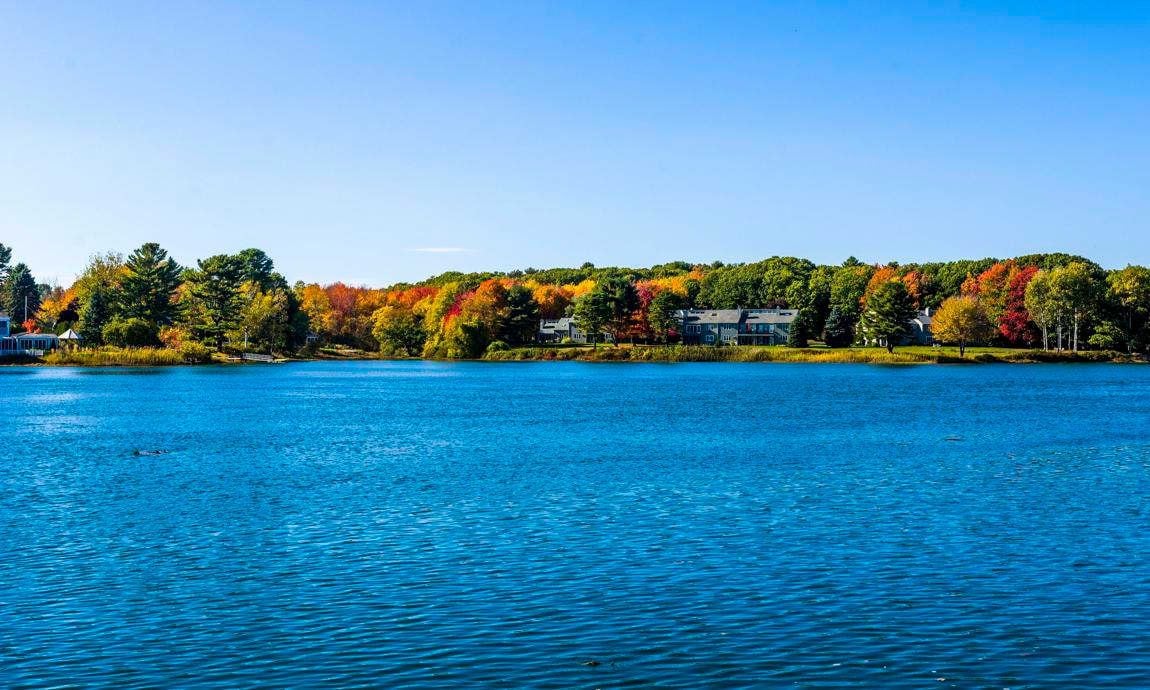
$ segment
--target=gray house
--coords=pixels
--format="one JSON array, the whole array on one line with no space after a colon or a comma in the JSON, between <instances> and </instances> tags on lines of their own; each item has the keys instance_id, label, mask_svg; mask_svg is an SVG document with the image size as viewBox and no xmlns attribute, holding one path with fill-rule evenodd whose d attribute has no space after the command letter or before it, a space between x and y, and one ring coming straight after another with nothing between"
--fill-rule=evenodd
<instances>
[{"instance_id":1,"label":"gray house","mask_svg":"<svg viewBox=\"0 0 1150 690\"><path fill-rule=\"evenodd\" d=\"M778 345L786 343L791 325L798 313L796 309L740 309L718 310L691 309L678 311L682 324L681 334L683 344L740 345Z\"/></svg>"},{"instance_id":2,"label":"gray house","mask_svg":"<svg viewBox=\"0 0 1150 690\"><path fill-rule=\"evenodd\" d=\"M744 311L744 316L738 339L738 345L781 345L787 342L791 325L797 316L799 310L791 309L749 309Z\"/></svg>"},{"instance_id":3,"label":"gray house","mask_svg":"<svg viewBox=\"0 0 1150 690\"><path fill-rule=\"evenodd\" d=\"M932 319L931 308L920 311L910 322L911 332L909 343L924 345L929 345L933 344L933 335L931 329Z\"/></svg>"},{"instance_id":4,"label":"gray house","mask_svg":"<svg viewBox=\"0 0 1150 690\"><path fill-rule=\"evenodd\" d=\"M690 309L692 310L680 310L679 314L682 320L681 339L684 344L715 344L732 345L737 344L740 325L743 315L740 309L710 310Z\"/></svg>"},{"instance_id":5,"label":"gray house","mask_svg":"<svg viewBox=\"0 0 1150 690\"><path fill-rule=\"evenodd\" d=\"M537 334L537 341L541 343L555 343L568 342L582 344L589 343L586 333L577 328L572 317L564 317L557 319L542 319ZM611 342L611 337L607 334L601 334L598 342Z\"/></svg>"}]
</instances>

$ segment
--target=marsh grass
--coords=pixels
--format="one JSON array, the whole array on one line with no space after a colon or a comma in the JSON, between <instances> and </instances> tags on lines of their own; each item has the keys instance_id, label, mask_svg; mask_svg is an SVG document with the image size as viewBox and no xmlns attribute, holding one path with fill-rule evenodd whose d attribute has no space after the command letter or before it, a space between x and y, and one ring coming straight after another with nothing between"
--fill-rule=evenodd
<instances>
[{"instance_id":1,"label":"marsh grass","mask_svg":"<svg viewBox=\"0 0 1150 690\"><path fill-rule=\"evenodd\" d=\"M88 366L163 366L178 365L190 363L184 353L177 350L162 348L132 348L103 347L74 350L59 350L46 354L41 360L44 364L55 365Z\"/></svg>"},{"instance_id":2,"label":"marsh grass","mask_svg":"<svg viewBox=\"0 0 1150 690\"><path fill-rule=\"evenodd\" d=\"M492 361L572 361L693 362L721 361L726 362L784 362L898 364L1024 362L1075 362L1126 361L1123 356L1113 352L1092 351L1075 354L1001 348L968 348L966 357L960 357L957 348L917 346L902 347L889 354L884 348L793 348L778 346L717 347L713 346L624 346L612 346L565 348L539 347L517 348L487 353L485 359Z\"/></svg>"}]
</instances>

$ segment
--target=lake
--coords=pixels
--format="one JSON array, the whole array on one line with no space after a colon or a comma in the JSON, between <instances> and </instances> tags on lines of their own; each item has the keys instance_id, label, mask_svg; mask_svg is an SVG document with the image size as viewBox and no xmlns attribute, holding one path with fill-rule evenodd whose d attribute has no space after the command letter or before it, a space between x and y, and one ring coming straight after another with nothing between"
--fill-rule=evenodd
<instances>
[{"instance_id":1,"label":"lake","mask_svg":"<svg viewBox=\"0 0 1150 690\"><path fill-rule=\"evenodd\" d=\"M686 687L1150 687L1150 366L1110 365L865 366L835 365L351 362L157 369L0 368L7 452L0 461L0 686L7 687Z\"/></svg>"}]
</instances>

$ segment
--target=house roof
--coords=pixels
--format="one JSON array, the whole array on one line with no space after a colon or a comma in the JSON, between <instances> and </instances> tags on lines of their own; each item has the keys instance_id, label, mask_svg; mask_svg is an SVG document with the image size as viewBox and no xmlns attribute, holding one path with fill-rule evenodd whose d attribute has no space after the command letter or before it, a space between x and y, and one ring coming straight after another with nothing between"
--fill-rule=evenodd
<instances>
[{"instance_id":1,"label":"house roof","mask_svg":"<svg viewBox=\"0 0 1150 690\"><path fill-rule=\"evenodd\" d=\"M926 325L932 325L932 316L928 312L924 311L919 311L917 315L913 320L917 321L921 324Z\"/></svg>"},{"instance_id":2,"label":"house roof","mask_svg":"<svg viewBox=\"0 0 1150 690\"><path fill-rule=\"evenodd\" d=\"M747 310L744 322L751 323L784 324L789 324L793 322L798 314L797 310L789 309L783 310Z\"/></svg>"},{"instance_id":3,"label":"house roof","mask_svg":"<svg viewBox=\"0 0 1150 690\"><path fill-rule=\"evenodd\" d=\"M741 320L742 314L742 310L736 309L727 309L725 310L688 310L685 315L685 321L689 323L710 324L737 324Z\"/></svg>"},{"instance_id":4,"label":"house roof","mask_svg":"<svg viewBox=\"0 0 1150 690\"><path fill-rule=\"evenodd\" d=\"M790 324L796 317L798 312L794 309L741 309L711 310L693 309L680 311L679 316L684 319L686 323L711 324L765 323L774 324Z\"/></svg>"},{"instance_id":5,"label":"house roof","mask_svg":"<svg viewBox=\"0 0 1150 690\"><path fill-rule=\"evenodd\" d=\"M47 333L20 333L12 336L17 339L59 339L55 334Z\"/></svg>"},{"instance_id":6,"label":"house roof","mask_svg":"<svg viewBox=\"0 0 1150 690\"><path fill-rule=\"evenodd\" d=\"M544 333L565 332L569 330L572 322L571 317L564 317L559 319L544 319L540 321L539 332Z\"/></svg>"},{"instance_id":7,"label":"house roof","mask_svg":"<svg viewBox=\"0 0 1150 690\"><path fill-rule=\"evenodd\" d=\"M72 329L70 328L58 337L61 340L72 340L77 341L82 340L82 337Z\"/></svg>"}]
</instances>

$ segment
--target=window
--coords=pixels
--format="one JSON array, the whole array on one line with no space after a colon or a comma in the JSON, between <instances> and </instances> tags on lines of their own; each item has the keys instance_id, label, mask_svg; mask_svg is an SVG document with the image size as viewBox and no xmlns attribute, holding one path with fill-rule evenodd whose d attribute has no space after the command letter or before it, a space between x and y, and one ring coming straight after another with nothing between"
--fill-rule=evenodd
<instances>
[{"instance_id":1,"label":"window","mask_svg":"<svg viewBox=\"0 0 1150 690\"><path fill-rule=\"evenodd\" d=\"M700 331L700 326L697 324L690 324L685 327L685 332L688 334L698 334Z\"/></svg>"},{"instance_id":2,"label":"window","mask_svg":"<svg viewBox=\"0 0 1150 690\"><path fill-rule=\"evenodd\" d=\"M704 341L710 343L714 341L714 337L712 334L708 334L704 337Z\"/></svg>"}]
</instances>

